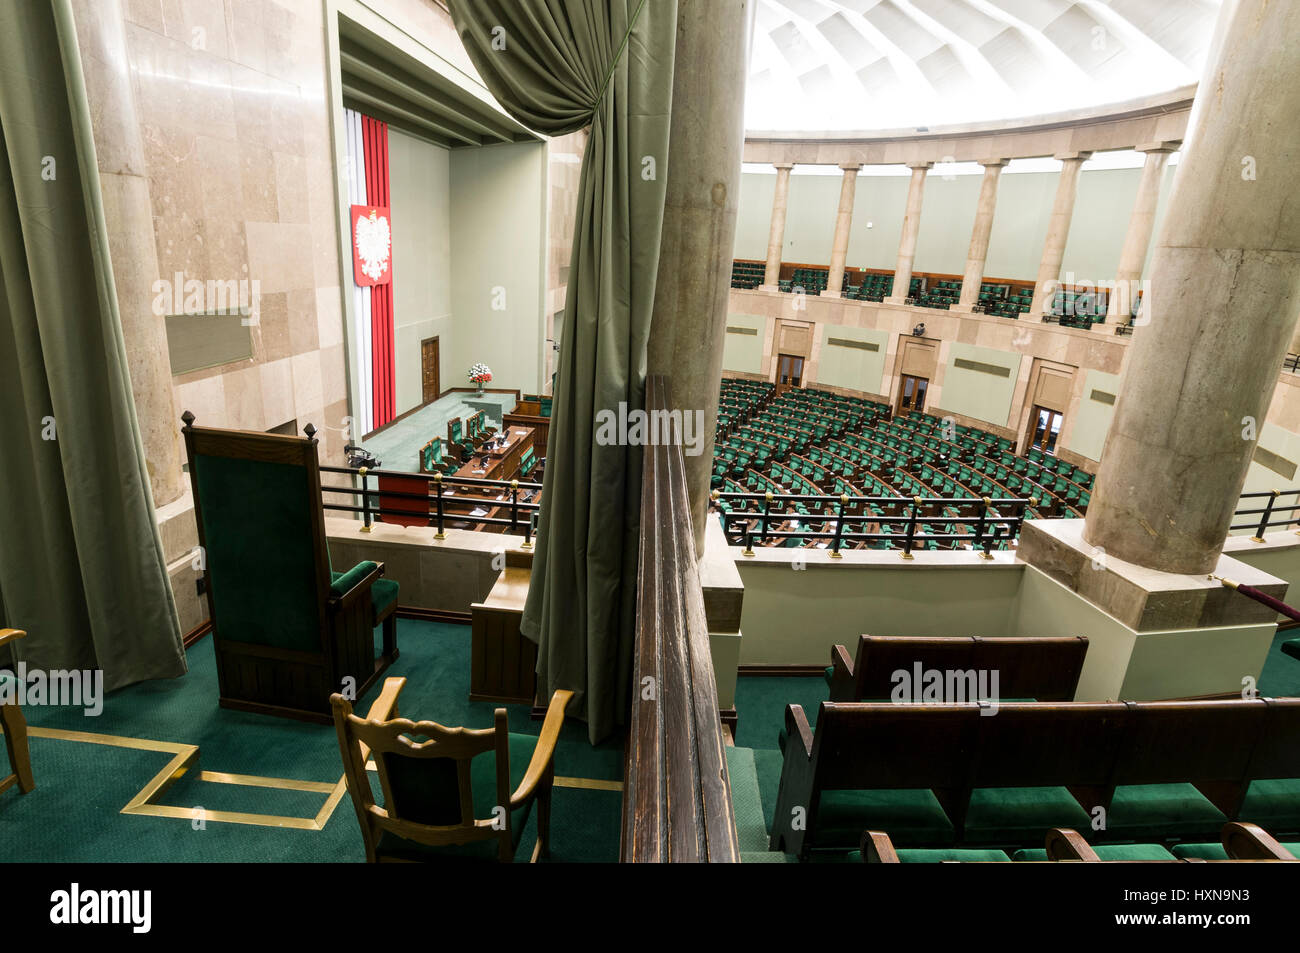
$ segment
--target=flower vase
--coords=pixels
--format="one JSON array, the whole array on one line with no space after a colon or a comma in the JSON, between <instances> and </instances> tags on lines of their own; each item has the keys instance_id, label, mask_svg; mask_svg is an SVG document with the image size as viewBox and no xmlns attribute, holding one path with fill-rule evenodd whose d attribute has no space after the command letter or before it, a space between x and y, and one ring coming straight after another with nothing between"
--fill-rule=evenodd
<instances>
[{"instance_id":1,"label":"flower vase","mask_svg":"<svg viewBox=\"0 0 1300 953\"><path fill-rule=\"evenodd\" d=\"M477 389L475 395L478 398L482 398L484 395L484 387L482 382L477 382Z\"/></svg>"}]
</instances>

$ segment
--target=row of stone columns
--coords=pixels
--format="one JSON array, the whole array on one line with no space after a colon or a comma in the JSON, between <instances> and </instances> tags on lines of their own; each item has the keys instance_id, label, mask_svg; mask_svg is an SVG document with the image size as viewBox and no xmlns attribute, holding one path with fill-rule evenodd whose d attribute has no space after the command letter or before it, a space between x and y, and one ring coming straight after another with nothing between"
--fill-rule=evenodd
<instances>
[{"instance_id":1,"label":"row of stone columns","mask_svg":"<svg viewBox=\"0 0 1300 953\"><path fill-rule=\"evenodd\" d=\"M1134 207L1127 229L1115 279L1118 292L1112 300L1112 312L1127 313L1130 289L1139 280L1151 240L1158 198L1169 155L1181 144L1175 141L1139 145L1136 150L1147 154ZM1051 308L1069 235L1081 168L1092 152L1057 154L1062 166L1035 286L1032 314L1044 314ZM980 160L984 170L959 303L953 310L969 313L977 302L989 246L1001 173L1009 161L1006 157ZM932 162L907 163L911 173L893 285L887 303L902 304L906 300L912 275L926 180ZM860 162L841 164L842 179L825 296L839 298L845 269ZM764 279L761 290L777 291L782 257L792 163L778 164Z\"/></svg>"}]
</instances>

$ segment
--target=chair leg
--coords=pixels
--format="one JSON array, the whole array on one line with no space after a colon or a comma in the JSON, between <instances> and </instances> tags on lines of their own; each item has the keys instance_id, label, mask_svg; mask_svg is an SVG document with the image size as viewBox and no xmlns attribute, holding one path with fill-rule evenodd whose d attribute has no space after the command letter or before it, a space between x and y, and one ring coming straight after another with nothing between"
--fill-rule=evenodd
<instances>
[{"instance_id":1,"label":"chair leg","mask_svg":"<svg viewBox=\"0 0 1300 953\"><path fill-rule=\"evenodd\" d=\"M537 798L537 843L533 859L550 857L549 835L550 817L554 770L552 765L540 783Z\"/></svg>"},{"instance_id":2,"label":"chair leg","mask_svg":"<svg viewBox=\"0 0 1300 953\"><path fill-rule=\"evenodd\" d=\"M12 769L16 775L20 792L28 793L34 789L35 785L30 758L25 719L19 706L15 704L0 705L0 720L3 724L7 752Z\"/></svg>"},{"instance_id":3,"label":"chair leg","mask_svg":"<svg viewBox=\"0 0 1300 953\"><path fill-rule=\"evenodd\" d=\"M387 616L382 624L382 652L390 661L395 661L399 655L396 637L396 616L395 611Z\"/></svg>"}]
</instances>

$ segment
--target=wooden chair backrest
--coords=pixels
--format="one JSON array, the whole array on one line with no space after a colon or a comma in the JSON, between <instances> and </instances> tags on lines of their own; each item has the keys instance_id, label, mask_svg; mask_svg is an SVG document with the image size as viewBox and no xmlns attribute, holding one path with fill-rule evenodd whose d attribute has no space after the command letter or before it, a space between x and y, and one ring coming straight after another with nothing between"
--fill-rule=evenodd
<instances>
[{"instance_id":1,"label":"wooden chair backrest","mask_svg":"<svg viewBox=\"0 0 1300 953\"><path fill-rule=\"evenodd\" d=\"M437 472L439 466L444 461L443 437L435 437L421 448L419 454L419 468L421 472Z\"/></svg>"},{"instance_id":2,"label":"wooden chair backrest","mask_svg":"<svg viewBox=\"0 0 1300 953\"><path fill-rule=\"evenodd\" d=\"M913 672L915 666L941 671L996 671L998 675L998 695L1003 698L1031 698L1039 702L1073 700L1088 647L1087 637L1010 637L1006 638L878 636L862 635L859 640L854 666L855 693L858 700L889 699L895 687L894 673L900 671Z\"/></svg>"},{"instance_id":3,"label":"wooden chair backrest","mask_svg":"<svg viewBox=\"0 0 1300 953\"><path fill-rule=\"evenodd\" d=\"M343 757L348 788L361 818L368 856L373 859L375 845L385 831L416 843L437 847L496 840L500 861L513 859L508 723L506 709L496 709L493 729L448 728L432 721L415 722L404 718L372 723L354 714L347 700L334 696L334 718ZM480 818L475 815L471 770L472 759L492 752L495 759L494 816ZM384 805L375 802L362 757L364 748L376 764Z\"/></svg>"},{"instance_id":4,"label":"wooden chair backrest","mask_svg":"<svg viewBox=\"0 0 1300 953\"><path fill-rule=\"evenodd\" d=\"M448 425L448 442L454 446L458 446L463 442L464 436L464 426L461 417L456 417L449 420Z\"/></svg>"}]
</instances>

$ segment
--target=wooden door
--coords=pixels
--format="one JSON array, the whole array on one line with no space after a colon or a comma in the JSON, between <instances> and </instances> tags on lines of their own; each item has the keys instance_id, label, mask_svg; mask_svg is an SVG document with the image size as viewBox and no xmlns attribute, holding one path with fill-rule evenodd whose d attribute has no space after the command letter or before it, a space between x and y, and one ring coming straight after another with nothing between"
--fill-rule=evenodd
<instances>
[{"instance_id":1,"label":"wooden door","mask_svg":"<svg viewBox=\"0 0 1300 953\"><path fill-rule=\"evenodd\" d=\"M801 386L804 359L800 356L787 354L779 354L777 382L779 390Z\"/></svg>"},{"instance_id":2,"label":"wooden door","mask_svg":"<svg viewBox=\"0 0 1300 953\"><path fill-rule=\"evenodd\" d=\"M1054 456L1063 421L1063 414L1047 408L1035 406L1030 418L1030 431L1027 449L1037 449Z\"/></svg>"},{"instance_id":3,"label":"wooden door","mask_svg":"<svg viewBox=\"0 0 1300 953\"><path fill-rule=\"evenodd\" d=\"M422 387L422 403L427 404L438 399L441 392L439 374L439 337L422 340L421 347Z\"/></svg>"},{"instance_id":4,"label":"wooden door","mask_svg":"<svg viewBox=\"0 0 1300 953\"><path fill-rule=\"evenodd\" d=\"M924 410L926 394L928 387L928 379L906 375L901 375L897 406L897 411L900 415L913 411L919 412Z\"/></svg>"}]
</instances>

